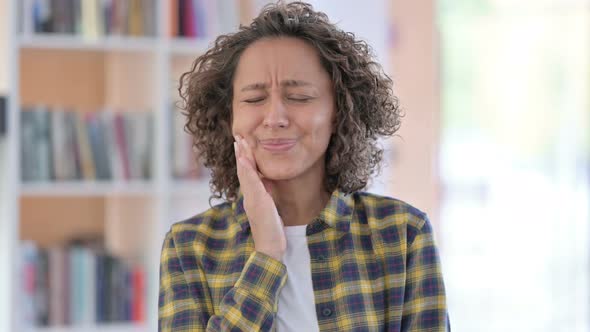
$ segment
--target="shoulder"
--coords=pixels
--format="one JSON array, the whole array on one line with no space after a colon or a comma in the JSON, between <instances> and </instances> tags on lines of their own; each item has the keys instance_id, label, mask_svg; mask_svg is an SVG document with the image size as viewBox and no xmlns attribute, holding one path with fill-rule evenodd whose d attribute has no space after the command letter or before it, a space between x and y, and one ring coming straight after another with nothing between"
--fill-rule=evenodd
<instances>
[{"instance_id":1,"label":"shoulder","mask_svg":"<svg viewBox=\"0 0 590 332\"><path fill-rule=\"evenodd\" d=\"M167 234L167 238L171 238L174 242L176 246L186 244L192 244L198 239L209 238L213 233L220 232L224 233L235 225L233 215L232 202L225 202L216 205L202 212L184 220L174 223Z\"/></svg>"},{"instance_id":2,"label":"shoulder","mask_svg":"<svg viewBox=\"0 0 590 332\"><path fill-rule=\"evenodd\" d=\"M406 240L408 244L411 244L418 233L425 231L429 231L430 226L428 217L426 213L408 203L396 198L360 191L352 194L354 205L355 214L359 222L365 222L371 228L373 232L378 232L384 240L390 239L398 241L402 239Z\"/></svg>"}]
</instances>

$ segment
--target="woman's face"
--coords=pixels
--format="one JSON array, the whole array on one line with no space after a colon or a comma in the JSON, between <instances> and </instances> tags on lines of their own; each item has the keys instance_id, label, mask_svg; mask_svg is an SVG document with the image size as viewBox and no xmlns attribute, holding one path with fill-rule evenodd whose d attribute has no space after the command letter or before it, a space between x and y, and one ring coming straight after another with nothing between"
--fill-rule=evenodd
<instances>
[{"instance_id":1,"label":"woman's face","mask_svg":"<svg viewBox=\"0 0 590 332\"><path fill-rule=\"evenodd\" d=\"M300 39L285 37L259 40L250 45L242 54L237 67L233 83L233 118L232 129L234 136L239 135L247 140L253 151L260 172L266 177L272 180L290 180L310 172L324 172L325 154L333 129L335 114L334 96L330 77L321 65L319 57L315 49Z\"/></svg>"}]
</instances>

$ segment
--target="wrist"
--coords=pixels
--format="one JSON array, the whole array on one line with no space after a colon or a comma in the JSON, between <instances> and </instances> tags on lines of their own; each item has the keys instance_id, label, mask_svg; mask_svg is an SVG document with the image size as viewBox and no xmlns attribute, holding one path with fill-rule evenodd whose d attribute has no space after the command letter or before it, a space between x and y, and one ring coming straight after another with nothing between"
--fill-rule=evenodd
<instances>
[{"instance_id":1,"label":"wrist","mask_svg":"<svg viewBox=\"0 0 590 332\"><path fill-rule=\"evenodd\" d=\"M282 258L284 253L282 251L271 249L259 248L255 248L256 251L260 253L262 253L275 259L275 260L282 261Z\"/></svg>"}]
</instances>

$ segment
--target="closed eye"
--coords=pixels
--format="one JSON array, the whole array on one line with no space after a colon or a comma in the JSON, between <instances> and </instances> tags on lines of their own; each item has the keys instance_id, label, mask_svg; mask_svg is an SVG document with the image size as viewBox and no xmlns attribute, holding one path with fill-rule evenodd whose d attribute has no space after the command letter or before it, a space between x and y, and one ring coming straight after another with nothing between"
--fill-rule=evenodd
<instances>
[{"instance_id":1,"label":"closed eye","mask_svg":"<svg viewBox=\"0 0 590 332\"><path fill-rule=\"evenodd\" d=\"M286 99L297 102L305 102L309 101L313 99L313 97L304 96L300 96L298 95L296 96L290 96Z\"/></svg>"},{"instance_id":2,"label":"closed eye","mask_svg":"<svg viewBox=\"0 0 590 332\"><path fill-rule=\"evenodd\" d=\"M244 100L244 102L249 103L251 104L260 102L264 100L266 98L264 97L255 97L257 98L252 98Z\"/></svg>"}]
</instances>

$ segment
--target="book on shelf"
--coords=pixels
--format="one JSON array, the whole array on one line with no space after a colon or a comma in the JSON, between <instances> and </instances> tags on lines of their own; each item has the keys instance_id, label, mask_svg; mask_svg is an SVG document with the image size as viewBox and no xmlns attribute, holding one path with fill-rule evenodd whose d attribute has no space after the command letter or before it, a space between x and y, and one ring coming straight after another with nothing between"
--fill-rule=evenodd
<instances>
[{"instance_id":1,"label":"book on shelf","mask_svg":"<svg viewBox=\"0 0 590 332\"><path fill-rule=\"evenodd\" d=\"M117 113L107 110L90 113L84 113L57 107L50 108L43 106L26 107L21 112L21 165L22 181L29 182L91 180L105 181L116 180L149 180L152 176L152 165L153 129L151 112L123 112Z\"/></svg>"},{"instance_id":2,"label":"book on shelf","mask_svg":"<svg viewBox=\"0 0 590 332\"><path fill-rule=\"evenodd\" d=\"M78 35L86 39L95 39L105 36L154 36L156 27L156 0L31 0L27 2L21 2L22 7L29 3L30 8L22 8L18 11L23 15L30 15L32 24L29 30L35 33L48 33ZM25 23L24 17L20 16Z\"/></svg>"},{"instance_id":3,"label":"book on shelf","mask_svg":"<svg viewBox=\"0 0 590 332\"><path fill-rule=\"evenodd\" d=\"M134 322L139 323L145 321L145 272L141 264L107 254L101 246L81 244L41 248L31 241L24 241L21 246L22 260L21 272L22 276L22 293L21 304L24 321L34 326L86 325L109 322Z\"/></svg>"},{"instance_id":4,"label":"book on shelf","mask_svg":"<svg viewBox=\"0 0 590 332\"><path fill-rule=\"evenodd\" d=\"M170 150L172 154L171 163L172 174L175 179L197 179L205 177L205 167L201 164L203 163L195 161L197 156L193 149L192 145L193 141L192 136L185 131L186 117L183 113L173 105L171 113L172 121L172 135L171 144L172 146Z\"/></svg>"},{"instance_id":5,"label":"book on shelf","mask_svg":"<svg viewBox=\"0 0 590 332\"><path fill-rule=\"evenodd\" d=\"M21 112L21 143L22 147L21 160L23 180L48 180L52 178L53 170L53 157L51 150L50 124L51 124L49 112L40 108L37 108Z\"/></svg>"},{"instance_id":6,"label":"book on shelf","mask_svg":"<svg viewBox=\"0 0 590 332\"><path fill-rule=\"evenodd\" d=\"M7 128L7 97L1 96L0 97L0 137L6 134Z\"/></svg>"},{"instance_id":7,"label":"book on shelf","mask_svg":"<svg viewBox=\"0 0 590 332\"><path fill-rule=\"evenodd\" d=\"M170 11L170 35L173 37L204 38L216 36L216 35L233 31L238 28L240 19L240 0L171 0L168 2Z\"/></svg>"}]
</instances>

